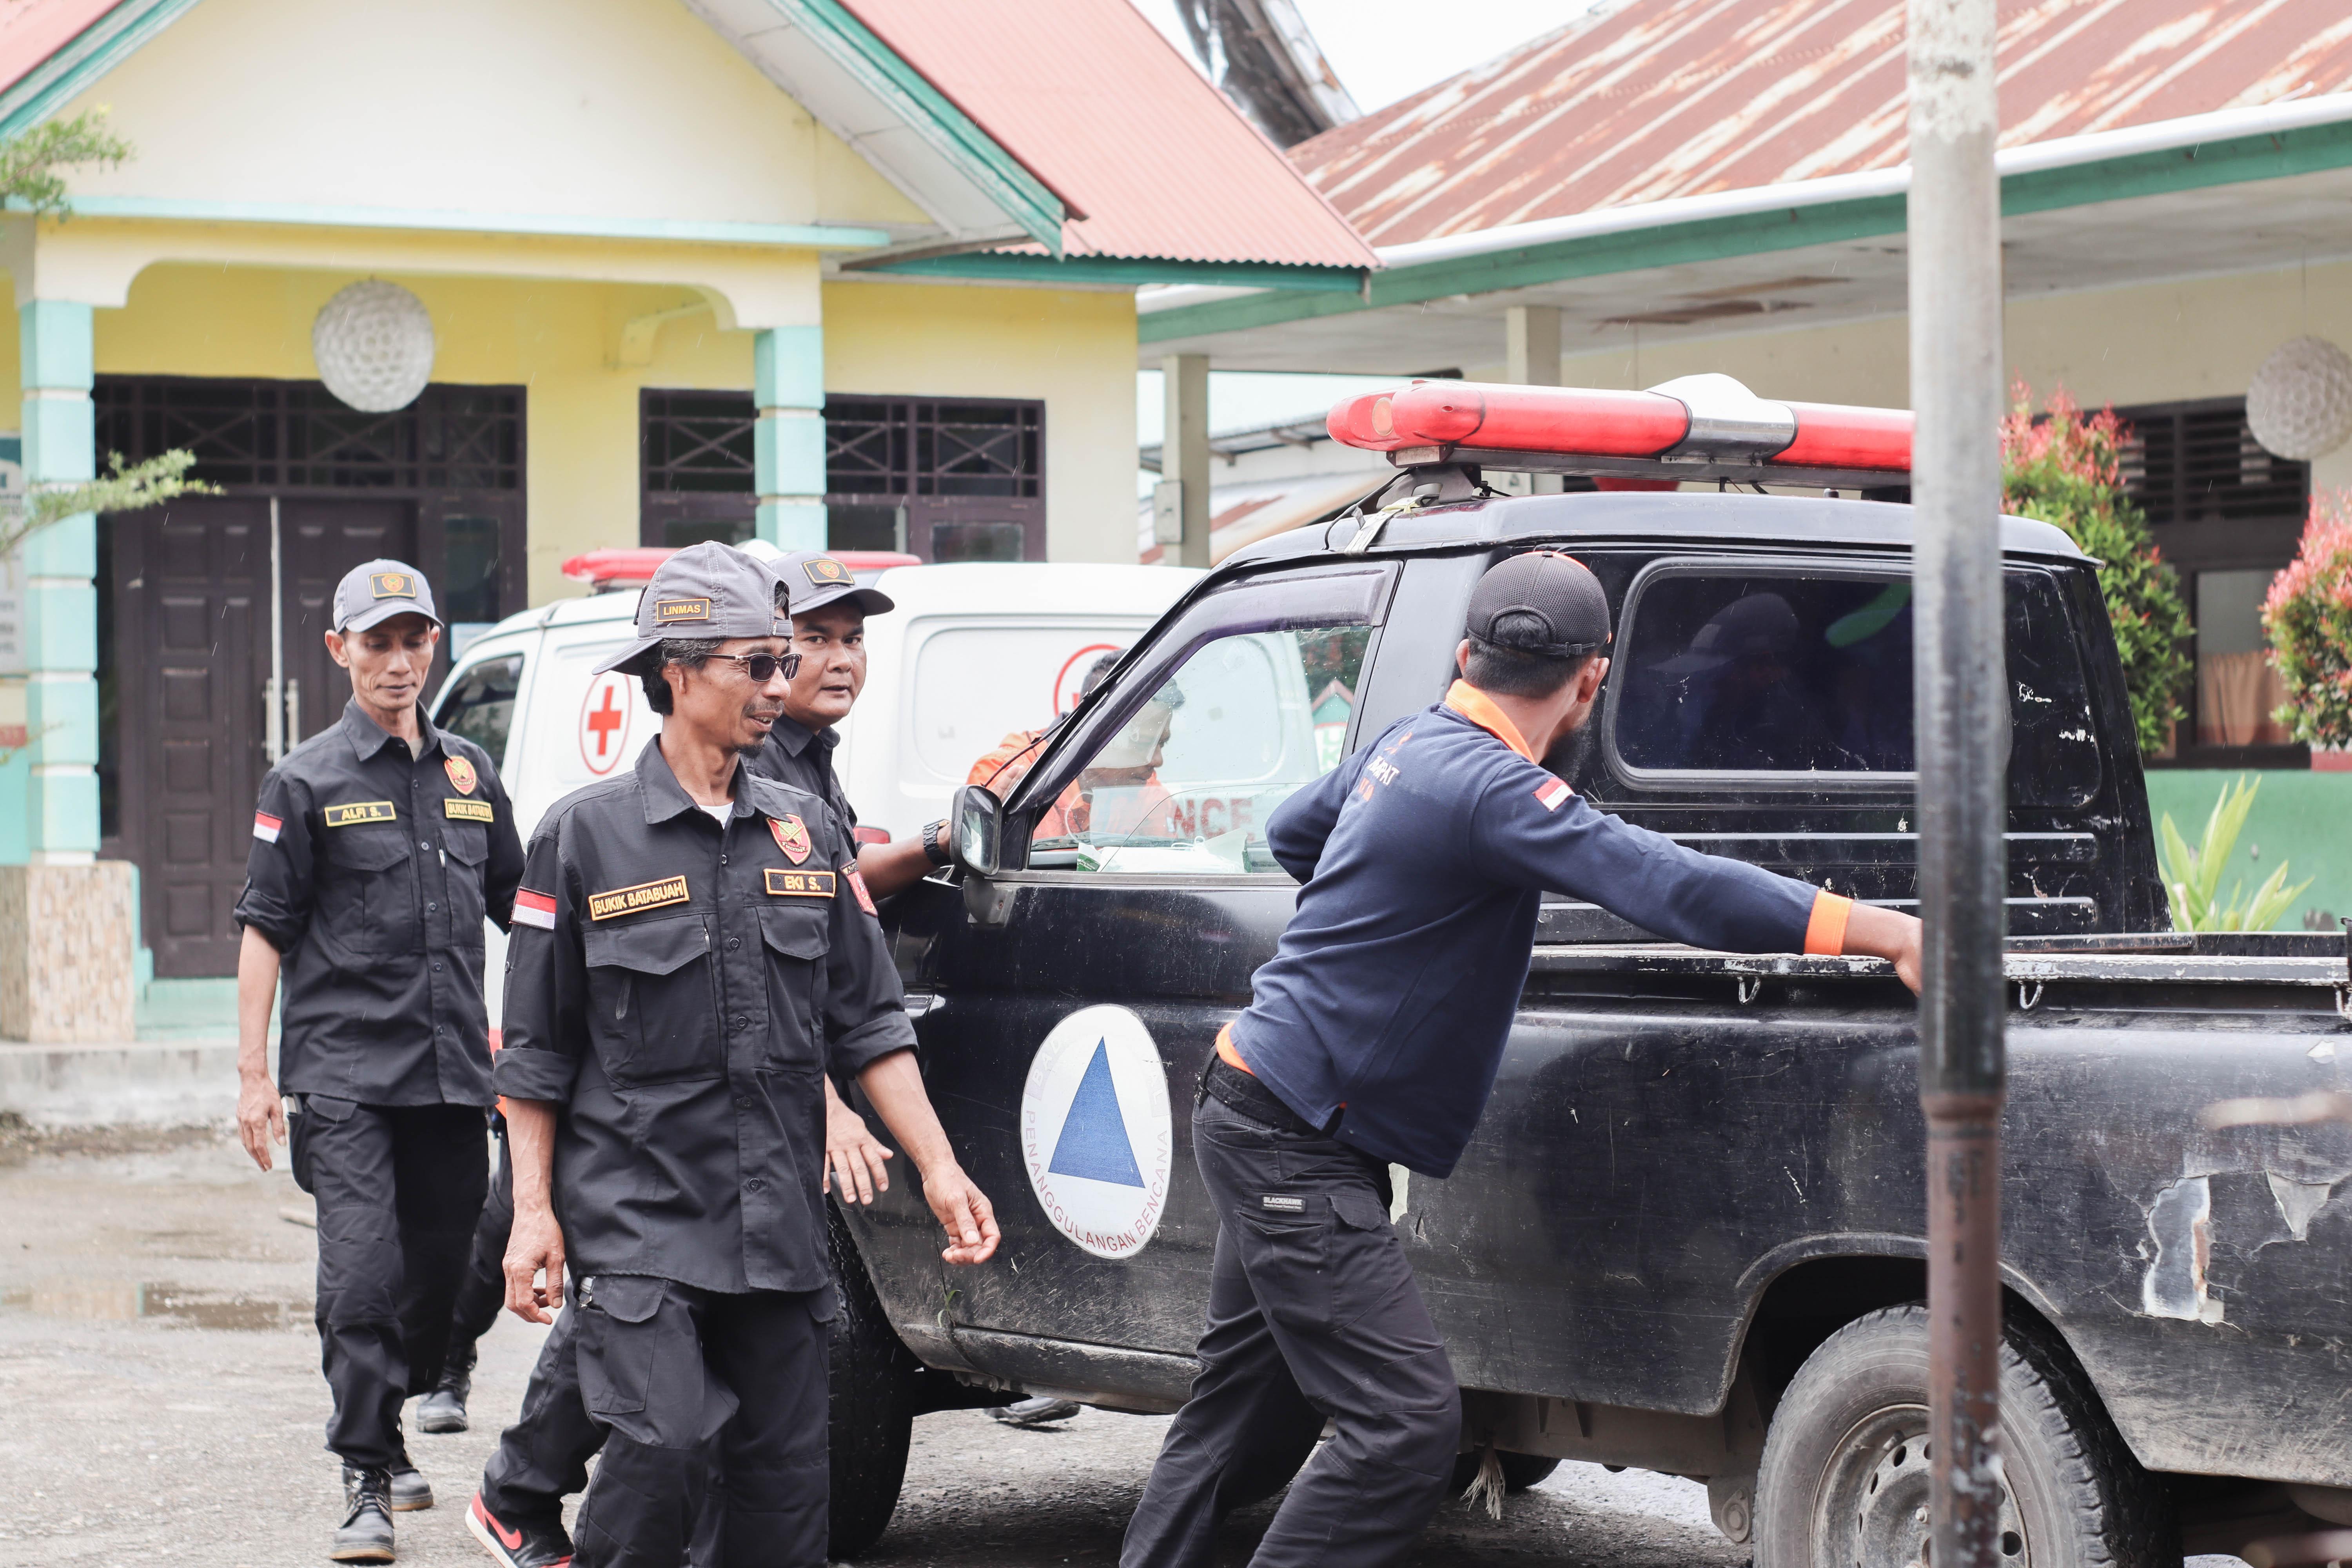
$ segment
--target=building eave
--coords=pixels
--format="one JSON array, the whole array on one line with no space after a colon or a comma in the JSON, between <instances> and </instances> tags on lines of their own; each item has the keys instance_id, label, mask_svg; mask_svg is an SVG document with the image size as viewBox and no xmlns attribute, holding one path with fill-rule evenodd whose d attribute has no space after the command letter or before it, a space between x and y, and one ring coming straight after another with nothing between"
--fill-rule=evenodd
<instances>
[{"instance_id":1,"label":"building eave","mask_svg":"<svg viewBox=\"0 0 2352 1568\"><path fill-rule=\"evenodd\" d=\"M122 0L38 65L0 92L0 139L13 138L38 125L194 5L198 0Z\"/></svg>"}]
</instances>

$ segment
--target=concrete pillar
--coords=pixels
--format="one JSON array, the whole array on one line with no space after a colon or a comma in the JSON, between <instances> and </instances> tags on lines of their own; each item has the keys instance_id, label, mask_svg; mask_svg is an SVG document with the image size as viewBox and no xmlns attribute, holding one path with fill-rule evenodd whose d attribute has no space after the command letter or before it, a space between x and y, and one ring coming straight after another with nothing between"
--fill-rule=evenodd
<instances>
[{"instance_id":1,"label":"concrete pillar","mask_svg":"<svg viewBox=\"0 0 2352 1568\"><path fill-rule=\"evenodd\" d=\"M825 484L823 327L803 324L757 330L754 342L755 466L758 535L786 551L828 548Z\"/></svg>"},{"instance_id":2,"label":"concrete pillar","mask_svg":"<svg viewBox=\"0 0 2352 1568\"><path fill-rule=\"evenodd\" d=\"M1506 380L1516 384L1555 386L1561 383L1561 334L1559 308L1551 306L1512 306L1507 310ZM1559 493L1563 487L1559 475L1527 475L1527 493Z\"/></svg>"},{"instance_id":3,"label":"concrete pillar","mask_svg":"<svg viewBox=\"0 0 2352 1568\"><path fill-rule=\"evenodd\" d=\"M1162 359L1165 406L1161 471L1163 490L1159 512L1181 520L1174 542L1173 564L1204 569L1211 564L1210 532L1211 455L1208 444L1208 355L1174 353ZM1177 488L1171 493L1163 488L1171 483Z\"/></svg>"},{"instance_id":4,"label":"concrete pillar","mask_svg":"<svg viewBox=\"0 0 2352 1568\"><path fill-rule=\"evenodd\" d=\"M29 537L24 547L26 583L23 616L30 778L26 796L26 866L0 868L0 1036L42 1042L130 1039L132 1034L132 965L136 942L131 866L95 861L99 844L97 652L96 518L79 513ZM24 464L30 490L63 488L95 477L92 311L89 304L33 298L19 305Z\"/></svg>"}]
</instances>

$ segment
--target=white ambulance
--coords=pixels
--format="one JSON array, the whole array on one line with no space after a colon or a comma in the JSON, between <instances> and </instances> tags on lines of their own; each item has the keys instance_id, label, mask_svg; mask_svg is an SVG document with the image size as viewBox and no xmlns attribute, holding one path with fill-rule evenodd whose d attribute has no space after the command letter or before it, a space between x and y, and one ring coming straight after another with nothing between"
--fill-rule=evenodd
<instances>
[{"instance_id":1,"label":"white ambulance","mask_svg":"<svg viewBox=\"0 0 2352 1568\"><path fill-rule=\"evenodd\" d=\"M1040 729L1075 704L1085 672L1103 653L1131 645L1202 573L1183 568L1061 563L922 564L908 554L838 552L860 581L890 595L896 610L867 621L868 679L834 758L846 795L860 813L860 826L900 837L947 814L950 797L975 763L1012 731ZM498 763L526 843L546 808L572 791L625 771L659 727L636 678L589 672L631 637L639 593L667 550L594 551L564 563L565 574L595 588L588 597L560 600L506 618L467 644L431 706L436 722L481 744ZM492 1021L498 1018L505 939L491 927L485 970ZM754 542L749 552L773 559L772 548Z\"/></svg>"}]
</instances>

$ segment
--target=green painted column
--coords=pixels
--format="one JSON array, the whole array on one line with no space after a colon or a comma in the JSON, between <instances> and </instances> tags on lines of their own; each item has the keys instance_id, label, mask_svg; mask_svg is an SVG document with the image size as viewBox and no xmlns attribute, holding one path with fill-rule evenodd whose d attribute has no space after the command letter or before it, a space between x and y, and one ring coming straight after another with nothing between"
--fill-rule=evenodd
<instances>
[{"instance_id":1,"label":"green painted column","mask_svg":"<svg viewBox=\"0 0 2352 1568\"><path fill-rule=\"evenodd\" d=\"M823 338L819 325L760 329L755 335L754 391L757 417L754 451L758 535L785 550L823 550L828 545L825 487Z\"/></svg>"},{"instance_id":2,"label":"green painted column","mask_svg":"<svg viewBox=\"0 0 2352 1568\"><path fill-rule=\"evenodd\" d=\"M93 861L99 844L97 653L96 519L80 513L31 536L25 547L24 635L31 772L26 798L26 857L31 864L79 864ZM23 462L31 490L86 481L95 475L92 310L87 304L36 300L20 306Z\"/></svg>"}]
</instances>

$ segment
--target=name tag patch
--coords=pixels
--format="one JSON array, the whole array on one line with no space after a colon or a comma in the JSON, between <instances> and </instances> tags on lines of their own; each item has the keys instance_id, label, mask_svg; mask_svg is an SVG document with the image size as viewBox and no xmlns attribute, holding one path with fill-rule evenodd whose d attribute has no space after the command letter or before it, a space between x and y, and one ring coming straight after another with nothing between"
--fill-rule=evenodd
<instances>
[{"instance_id":1,"label":"name tag patch","mask_svg":"<svg viewBox=\"0 0 2352 1568\"><path fill-rule=\"evenodd\" d=\"M588 902L591 921L601 921L618 916L688 901L689 896L687 880L683 876L675 876L626 888L591 894Z\"/></svg>"},{"instance_id":2,"label":"name tag patch","mask_svg":"<svg viewBox=\"0 0 2352 1568\"><path fill-rule=\"evenodd\" d=\"M449 797L443 801L446 816L451 819L488 823L494 821L494 808L489 802Z\"/></svg>"},{"instance_id":3,"label":"name tag patch","mask_svg":"<svg viewBox=\"0 0 2352 1568\"><path fill-rule=\"evenodd\" d=\"M335 827L397 820L394 804L386 801L339 804L325 807L322 814L325 826Z\"/></svg>"},{"instance_id":4,"label":"name tag patch","mask_svg":"<svg viewBox=\"0 0 2352 1568\"><path fill-rule=\"evenodd\" d=\"M694 621L709 621L711 611L710 599L699 597L657 601L655 606L656 625L666 625Z\"/></svg>"},{"instance_id":5,"label":"name tag patch","mask_svg":"<svg viewBox=\"0 0 2352 1568\"><path fill-rule=\"evenodd\" d=\"M1302 1197L1278 1194L1263 1194L1261 1198L1262 1208L1268 1211L1299 1214L1305 1213L1305 1201Z\"/></svg>"},{"instance_id":6,"label":"name tag patch","mask_svg":"<svg viewBox=\"0 0 2352 1568\"><path fill-rule=\"evenodd\" d=\"M764 870L765 892L773 896L794 897L832 898L835 896L835 874L831 871L806 871L770 867Z\"/></svg>"}]
</instances>

